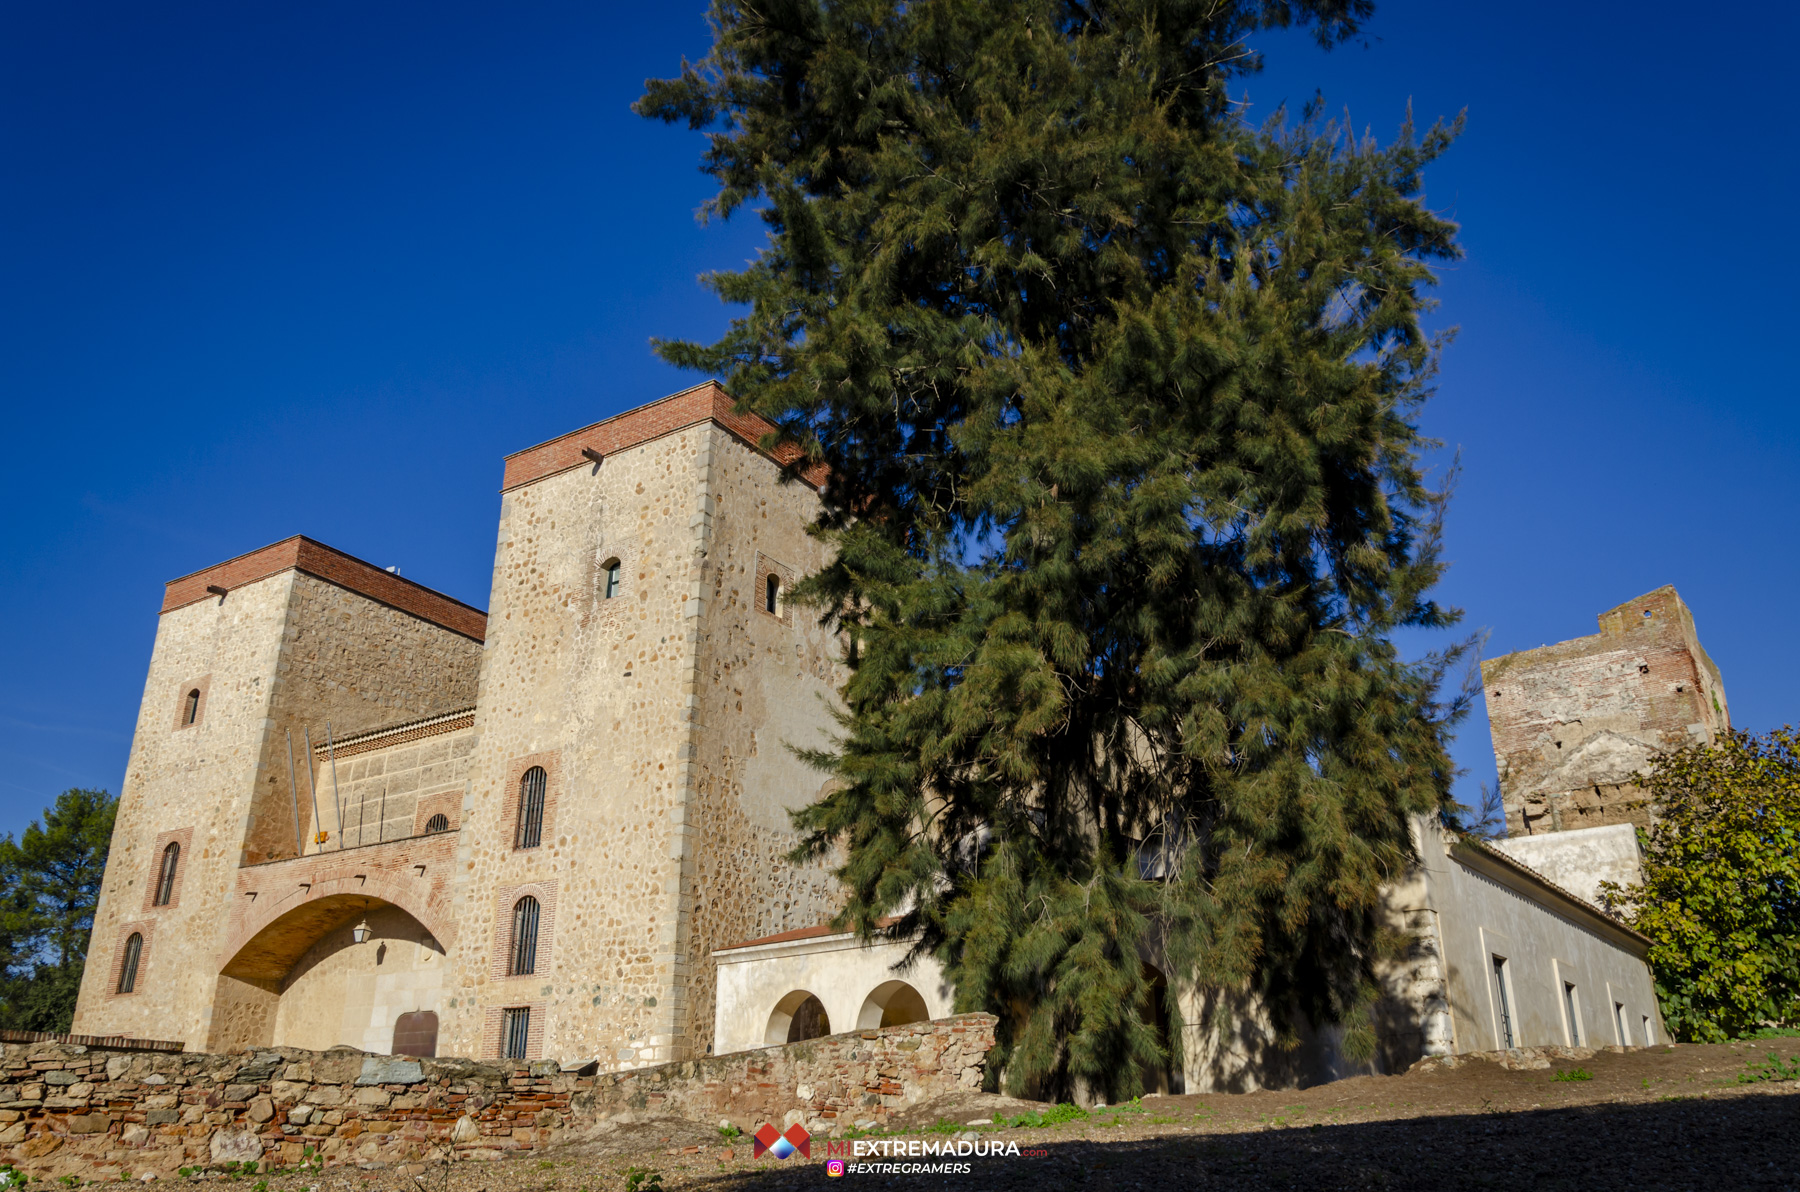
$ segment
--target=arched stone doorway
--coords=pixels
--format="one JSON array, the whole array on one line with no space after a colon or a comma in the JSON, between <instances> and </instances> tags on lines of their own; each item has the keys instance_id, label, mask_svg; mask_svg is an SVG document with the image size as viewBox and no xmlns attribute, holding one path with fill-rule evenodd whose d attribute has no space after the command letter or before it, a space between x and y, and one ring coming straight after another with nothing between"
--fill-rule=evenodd
<instances>
[{"instance_id":1,"label":"arched stone doorway","mask_svg":"<svg viewBox=\"0 0 1800 1192\"><path fill-rule=\"evenodd\" d=\"M796 990L784 996L772 1011L765 1033L765 1045L778 1045L822 1037L832 1033L829 1019L820 998L805 990Z\"/></svg>"},{"instance_id":2,"label":"arched stone doorway","mask_svg":"<svg viewBox=\"0 0 1800 1192\"><path fill-rule=\"evenodd\" d=\"M367 895L337 894L311 900L265 924L239 947L220 973L210 1049L274 1045L320 1050L343 1044L379 1055L390 1051L402 1016L437 1011L447 968L443 946L426 926L404 908ZM365 924L368 938L359 943L355 937Z\"/></svg>"},{"instance_id":3,"label":"arched stone doorway","mask_svg":"<svg viewBox=\"0 0 1800 1192\"><path fill-rule=\"evenodd\" d=\"M931 1017L923 996L908 983L898 980L891 980L880 985L867 996L859 1013L857 1029L870 1029L926 1021Z\"/></svg>"}]
</instances>

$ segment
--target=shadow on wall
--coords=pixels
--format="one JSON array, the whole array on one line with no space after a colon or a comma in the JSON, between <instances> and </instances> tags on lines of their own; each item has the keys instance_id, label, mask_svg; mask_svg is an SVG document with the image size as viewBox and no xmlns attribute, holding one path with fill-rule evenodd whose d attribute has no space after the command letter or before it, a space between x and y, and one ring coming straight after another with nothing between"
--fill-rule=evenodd
<instances>
[{"instance_id":1,"label":"shadow on wall","mask_svg":"<svg viewBox=\"0 0 1800 1192\"><path fill-rule=\"evenodd\" d=\"M1390 993L1373 1006L1362 1030L1373 1032L1373 1052L1367 1060L1352 1059L1351 1023L1312 1028L1301 1014L1292 1014L1287 1032L1280 1031L1266 1007L1252 995L1216 991L1200 1001L1185 1027L1186 1063L1193 1091L1240 1093L1273 1088L1307 1088L1353 1076L1403 1073L1424 1055L1425 1025L1420 1005Z\"/></svg>"}]
</instances>

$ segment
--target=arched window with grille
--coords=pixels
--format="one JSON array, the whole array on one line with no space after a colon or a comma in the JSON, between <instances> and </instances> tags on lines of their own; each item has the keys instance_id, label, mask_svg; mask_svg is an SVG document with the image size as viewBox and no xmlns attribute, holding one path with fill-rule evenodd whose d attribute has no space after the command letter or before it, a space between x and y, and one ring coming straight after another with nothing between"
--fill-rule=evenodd
<instances>
[{"instance_id":1,"label":"arched window with grille","mask_svg":"<svg viewBox=\"0 0 1800 1192\"><path fill-rule=\"evenodd\" d=\"M171 904L176 878L180 853L180 843L171 841L163 851L153 902L155 906L167 906Z\"/></svg>"},{"instance_id":2,"label":"arched window with grille","mask_svg":"<svg viewBox=\"0 0 1800 1192\"><path fill-rule=\"evenodd\" d=\"M424 827L427 834L443 833L449 829L449 823L447 815L443 813L437 813L430 817Z\"/></svg>"},{"instance_id":3,"label":"arched window with grille","mask_svg":"<svg viewBox=\"0 0 1800 1192\"><path fill-rule=\"evenodd\" d=\"M608 560L602 565L604 577L604 599L613 599L619 595L621 578L621 561L616 557Z\"/></svg>"},{"instance_id":4,"label":"arched window with grille","mask_svg":"<svg viewBox=\"0 0 1800 1192\"><path fill-rule=\"evenodd\" d=\"M135 931L128 938L125 945L117 988L118 994L129 994L134 992L137 979L143 945L143 936Z\"/></svg>"},{"instance_id":5,"label":"arched window with grille","mask_svg":"<svg viewBox=\"0 0 1800 1192\"><path fill-rule=\"evenodd\" d=\"M540 905L535 897L528 895L518 899L513 908L511 942L508 969L508 976L532 975L535 971Z\"/></svg>"},{"instance_id":6,"label":"arched window with grille","mask_svg":"<svg viewBox=\"0 0 1800 1192\"><path fill-rule=\"evenodd\" d=\"M545 804L547 777L543 766L534 766L526 770L521 778L517 821L515 835L515 848L524 849L539 847L541 841Z\"/></svg>"},{"instance_id":7,"label":"arched window with grille","mask_svg":"<svg viewBox=\"0 0 1800 1192\"><path fill-rule=\"evenodd\" d=\"M199 688L193 688L187 695L183 711L182 724L186 726L196 724L201 701L201 692Z\"/></svg>"}]
</instances>

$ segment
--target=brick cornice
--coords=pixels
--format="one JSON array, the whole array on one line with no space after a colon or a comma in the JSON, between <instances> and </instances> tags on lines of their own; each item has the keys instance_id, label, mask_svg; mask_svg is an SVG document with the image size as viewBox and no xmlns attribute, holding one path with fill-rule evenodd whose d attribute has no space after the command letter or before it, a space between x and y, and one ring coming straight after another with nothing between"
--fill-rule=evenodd
<instances>
[{"instance_id":1,"label":"brick cornice","mask_svg":"<svg viewBox=\"0 0 1800 1192\"><path fill-rule=\"evenodd\" d=\"M734 398L716 381L709 381L507 456L501 492L507 492L591 462L582 453L589 448L605 457L710 420L758 452L784 467L799 457L799 449L789 444L769 453L760 447L760 439L778 428L754 413L738 413ZM799 478L817 490L826 475L822 464L803 470Z\"/></svg>"},{"instance_id":2,"label":"brick cornice","mask_svg":"<svg viewBox=\"0 0 1800 1192\"><path fill-rule=\"evenodd\" d=\"M208 588L234 589L294 569L407 613L479 642L484 641L487 616L483 611L304 536L297 535L168 582L161 612L166 613L217 595Z\"/></svg>"}]
</instances>

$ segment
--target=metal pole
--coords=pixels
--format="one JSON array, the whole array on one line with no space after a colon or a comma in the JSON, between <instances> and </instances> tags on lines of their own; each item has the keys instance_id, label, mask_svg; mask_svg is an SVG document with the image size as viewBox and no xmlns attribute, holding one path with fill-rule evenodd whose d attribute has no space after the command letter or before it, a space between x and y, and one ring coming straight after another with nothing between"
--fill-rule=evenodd
<instances>
[{"instance_id":1,"label":"metal pole","mask_svg":"<svg viewBox=\"0 0 1800 1192\"><path fill-rule=\"evenodd\" d=\"M322 832L320 825L320 819L314 773L316 756L310 741L310 729L303 729L303 735L308 763L309 787L311 791L315 837Z\"/></svg>"},{"instance_id":2,"label":"metal pole","mask_svg":"<svg viewBox=\"0 0 1800 1192\"><path fill-rule=\"evenodd\" d=\"M297 855L304 855L304 844L301 836L300 821L297 802L297 789L290 728L286 732L287 755L290 783L290 794L293 811Z\"/></svg>"},{"instance_id":3,"label":"metal pole","mask_svg":"<svg viewBox=\"0 0 1800 1192\"><path fill-rule=\"evenodd\" d=\"M334 800L337 806L339 821L339 850L344 847L344 834L342 829L343 819L343 810L336 768L331 724L328 719L326 723L328 738L328 755L330 762L332 776ZM359 813L359 846L361 842L361 822Z\"/></svg>"}]
</instances>

